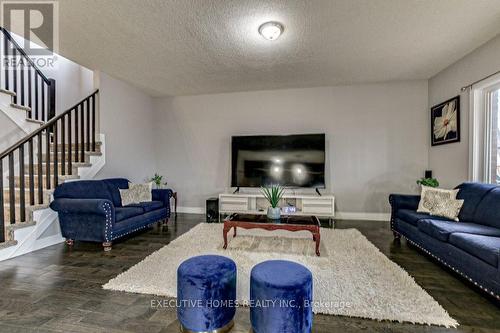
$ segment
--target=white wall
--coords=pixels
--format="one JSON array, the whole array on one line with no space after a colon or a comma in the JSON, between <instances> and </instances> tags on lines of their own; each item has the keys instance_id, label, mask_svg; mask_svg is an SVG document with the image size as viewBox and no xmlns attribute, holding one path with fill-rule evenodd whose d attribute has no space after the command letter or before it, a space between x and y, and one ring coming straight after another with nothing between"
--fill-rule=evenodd
<instances>
[{"instance_id":1,"label":"white wall","mask_svg":"<svg viewBox=\"0 0 500 333\"><path fill-rule=\"evenodd\" d=\"M416 190L415 180L422 176L428 164L428 125L427 116L428 92L427 81L409 81L364 85L249 92L165 98L155 100L156 115L155 126L155 146L159 171L166 176L171 187L179 191L180 199L179 205L185 207L204 207L206 198L227 190L229 182L230 139L232 135L260 134L327 133L327 191L333 191L337 197L337 209L342 212L371 213L389 212L388 195L393 192L411 192Z\"/></svg>"},{"instance_id":2,"label":"white wall","mask_svg":"<svg viewBox=\"0 0 500 333\"><path fill-rule=\"evenodd\" d=\"M27 134L21 130L9 117L0 110L0 152L2 152L11 146L24 137Z\"/></svg>"},{"instance_id":3,"label":"white wall","mask_svg":"<svg viewBox=\"0 0 500 333\"><path fill-rule=\"evenodd\" d=\"M70 60L58 54L54 54L53 59L54 59L53 66L38 67L47 78L56 80L56 114L62 113L71 107L94 91L93 76L93 71ZM10 33L19 45L25 45L25 39L17 34ZM41 47L37 43L30 42L31 47Z\"/></svg>"},{"instance_id":4,"label":"white wall","mask_svg":"<svg viewBox=\"0 0 500 333\"><path fill-rule=\"evenodd\" d=\"M124 177L134 182L142 182L154 174L156 162L153 147L156 138L153 134L153 115L152 98L133 87L102 72L99 75L100 103L100 132L106 135L106 163L104 167L97 175L97 179L116 177Z\"/></svg>"},{"instance_id":5,"label":"white wall","mask_svg":"<svg viewBox=\"0 0 500 333\"><path fill-rule=\"evenodd\" d=\"M89 95L94 91L93 76L93 71L90 70L59 55L57 57L57 66L53 69L48 69L42 70L45 76L56 81L56 114L61 113L72 107L81 100Z\"/></svg>"},{"instance_id":6,"label":"white wall","mask_svg":"<svg viewBox=\"0 0 500 333\"><path fill-rule=\"evenodd\" d=\"M461 115L461 141L458 143L447 144L441 146L431 147L429 151L429 166L444 187L453 187L468 179L469 125L469 92L460 93L461 87L500 70L500 36L498 36L442 71L429 80L429 107L430 107L457 95L461 94ZM430 128L430 115L428 112L428 127ZM428 141L430 141L430 130Z\"/></svg>"}]
</instances>

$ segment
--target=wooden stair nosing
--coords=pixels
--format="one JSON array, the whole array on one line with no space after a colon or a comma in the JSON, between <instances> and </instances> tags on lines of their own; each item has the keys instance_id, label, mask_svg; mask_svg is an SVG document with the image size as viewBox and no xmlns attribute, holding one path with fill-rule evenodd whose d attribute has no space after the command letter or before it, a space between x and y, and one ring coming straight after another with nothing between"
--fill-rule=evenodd
<instances>
[{"instance_id":1,"label":"wooden stair nosing","mask_svg":"<svg viewBox=\"0 0 500 333\"><path fill-rule=\"evenodd\" d=\"M91 163L81 162L72 162L72 172L71 176L77 174L78 168L89 167L93 166L92 165ZM70 176L70 174L68 174L68 162L70 161L65 161L65 166L66 174L64 175L61 174L62 168L62 163L58 163L58 170L59 176ZM46 167L46 162L42 163L42 174L46 173L47 168ZM35 162L34 167L34 172L35 178L38 174L38 166ZM25 165L25 177L29 176L29 165ZM50 163L50 171L52 175L54 171L54 167L52 163Z\"/></svg>"},{"instance_id":2,"label":"wooden stair nosing","mask_svg":"<svg viewBox=\"0 0 500 333\"><path fill-rule=\"evenodd\" d=\"M53 190L48 190L44 188L42 192L44 202L50 200L50 198L53 192ZM10 200L10 191L8 188L3 190L4 198L4 204L9 204ZM20 192L21 194L20 188L15 188L14 191L14 199L16 204L20 204ZM30 193L29 188L26 188L25 193L25 204L29 206L30 198ZM36 187L34 191L34 197L36 203L38 200L38 191Z\"/></svg>"},{"instance_id":3,"label":"wooden stair nosing","mask_svg":"<svg viewBox=\"0 0 500 333\"><path fill-rule=\"evenodd\" d=\"M26 121L37 124L41 126L45 124L45 122L38 120L27 117L26 116Z\"/></svg>"},{"instance_id":4,"label":"wooden stair nosing","mask_svg":"<svg viewBox=\"0 0 500 333\"><path fill-rule=\"evenodd\" d=\"M18 104L12 103L9 105L14 108L29 112L31 112L32 109L30 107Z\"/></svg>"},{"instance_id":5,"label":"wooden stair nosing","mask_svg":"<svg viewBox=\"0 0 500 333\"><path fill-rule=\"evenodd\" d=\"M19 243L15 240L7 240L6 238L6 241L2 243L0 243L0 250L5 249L16 245ZM6 237L7 239L7 234Z\"/></svg>"},{"instance_id":6,"label":"wooden stair nosing","mask_svg":"<svg viewBox=\"0 0 500 333\"><path fill-rule=\"evenodd\" d=\"M8 90L1 88L0 89L0 93L4 93L12 96L13 97L17 95L14 91Z\"/></svg>"}]
</instances>

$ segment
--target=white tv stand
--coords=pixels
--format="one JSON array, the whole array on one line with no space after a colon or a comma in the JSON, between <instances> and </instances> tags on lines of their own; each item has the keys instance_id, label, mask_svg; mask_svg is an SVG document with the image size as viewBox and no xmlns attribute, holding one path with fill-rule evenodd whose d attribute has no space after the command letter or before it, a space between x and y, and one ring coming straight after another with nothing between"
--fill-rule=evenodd
<instances>
[{"instance_id":1,"label":"white tv stand","mask_svg":"<svg viewBox=\"0 0 500 333\"><path fill-rule=\"evenodd\" d=\"M300 194L289 194L285 193L280 203L280 207L290 206L291 205L296 207L296 212L284 214L287 215L314 215L320 217L324 217L329 219L332 224L335 212L334 205L335 201L333 195ZM219 215L229 215L234 213L247 214L266 214L269 205L264 196L260 193L240 193L228 194L230 193L219 194Z\"/></svg>"}]
</instances>

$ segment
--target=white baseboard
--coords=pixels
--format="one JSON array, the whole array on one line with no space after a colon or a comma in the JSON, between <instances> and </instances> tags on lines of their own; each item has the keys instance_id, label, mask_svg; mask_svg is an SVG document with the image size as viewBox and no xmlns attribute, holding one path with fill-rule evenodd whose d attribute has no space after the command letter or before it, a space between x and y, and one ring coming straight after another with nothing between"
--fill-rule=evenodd
<instances>
[{"instance_id":1,"label":"white baseboard","mask_svg":"<svg viewBox=\"0 0 500 333\"><path fill-rule=\"evenodd\" d=\"M360 220L381 221L390 221L390 214L388 213L365 213L345 212L336 212L335 215L335 219L344 220Z\"/></svg>"},{"instance_id":2,"label":"white baseboard","mask_svg":"<svg viewBox=\"0 0 500 333\"><path fill-rule=\"evenodd\" d=\"M177 208L177 212L180 213L201 214L205 214L205 208L203 207L184 207L178 206ZM173 208L172 211L173 213Z\"/></svg>"},{"instance_id":3,"label":"white baseboard","mask_svg":"<svg viewBox=\"0 0 500 333\"><path fill-rule=\"evenodd\" d=\"M382 221L390 221L390 213L366 213L344 212L335 212L335 219L346 220L361 220ZM205 207L183 207L179 206L176 211L180 213L201 214L205 214Z\"/></svg>"}]
</instances>

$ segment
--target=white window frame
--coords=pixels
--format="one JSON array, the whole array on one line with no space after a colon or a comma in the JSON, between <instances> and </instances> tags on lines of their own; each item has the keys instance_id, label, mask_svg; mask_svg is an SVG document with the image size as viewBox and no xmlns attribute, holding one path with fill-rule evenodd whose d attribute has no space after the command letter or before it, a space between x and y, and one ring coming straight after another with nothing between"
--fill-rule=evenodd
<instances>
[{"instance_id":1,"label":"white window frame","mask_svg":"<svg viewBox=\"0 0 500 333\"><path fill-rule=\"evenodd\" d=\"M500 89L500 73L472 86L470 93L470 101L469 110L471 110L469 117L469 180L476 182L490 182L489 176L491 169L489 163L491 156L491 120L492 122L491 105L492 93Z\"/></svg>"}]
</instances>

